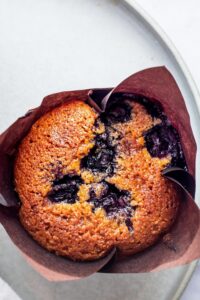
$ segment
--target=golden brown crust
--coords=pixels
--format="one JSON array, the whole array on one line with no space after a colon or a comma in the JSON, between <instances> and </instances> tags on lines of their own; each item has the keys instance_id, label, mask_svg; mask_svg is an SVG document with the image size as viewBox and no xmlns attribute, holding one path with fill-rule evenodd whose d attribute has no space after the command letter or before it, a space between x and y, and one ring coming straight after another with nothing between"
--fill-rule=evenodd
<instances>
[{"instance_id":1,"label":"golden brown crust","mask_svg":"<svg viewBox=\"0 0 200 300\"><path fill-rule=\"evenodd\" d=\"M154 120L147 113L143 106L137 103L130 103L133 108L132 119L125 123L113 125L115 129L124 134L117 146L116 167L114 174L105 180L121 190L128 190L131 194L131 204L135 207L131 220L133 224L134 231L130 232L125 223L107 216L104 209L100 208L93 211L91 205L88 201L90 184L100 181L98 176L94 177L91 171L82 172L80 168L80 160L89 153L94 144L94 137L97 131L94 125L98 115L91 107L80 101L72 101L53 110L45 115L36 122L20 145L15 164L15 186L21 200L20 220L29 233L43 246L49 250L61 255L67 256L75 260L93 260L104 256L113 246L117 246L122 253L131 254L138 252L153 244L163 232L167 231L175 219L179 205L179 198L177 190L171 182L161 176L161 171L170 161L170 157L160 159L151 157L144 145L143 132L160 121ZM55 177L58 172L65 174L71 173L81 175L85 182L80 186L78 194L79 198L74 204L60 203L53 203L47 199L47 195L50 190Z\"/></svg>"}]
</instances>

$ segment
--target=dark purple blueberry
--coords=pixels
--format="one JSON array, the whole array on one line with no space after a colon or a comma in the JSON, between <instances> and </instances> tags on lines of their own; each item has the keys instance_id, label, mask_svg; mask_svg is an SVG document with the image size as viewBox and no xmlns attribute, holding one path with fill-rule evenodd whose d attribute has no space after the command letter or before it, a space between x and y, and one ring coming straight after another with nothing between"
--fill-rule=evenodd
<instances>
[{"instance_id":1,"label":"dark purple blueberry","mask_svg":"<svg viewBox=\"0 0 200 300\"><path fill-rule=\"evenodd\" d=\"M117 101L110 104L106 111L106 112L101 115L101 119L104 123L109 125L113 123L115 124L116 123L121 122L121 123L129 121L131 118L131 110L132 110L131 106L127 103L120 101L122 102Z\"/></svg>"},{"instance_id":2,"label":"dark purple blueberry","mask_svg":"<svg viewBox=\"0 0 200 300\"><path fill-rule=\"evenodd\" d=\"M133 231L133 226L132 222L130 218L126 218L125 221L125 223L130 232Z\"/></svg>"},{"instance_id":3,"label":"dark purple blueberry","mask_svg":"<svg viewBox=\"0 0 200 300\"><path fill-rule=\"evenodd\" d=\"M160 104L157 102L153 102L148 99L144 97L142 97L141 100L141 104L143 104L145 108L148 113L149 114L154 118L159 118L163 120L166 120L166 116L164 115L163 110L161 104Z\"/></svg>"},{"instance_id":4,"label":"dark purple blueberry","mask_svg":"<svg viewBox=\"0 0 200 300\"><path fill-rule=\"evenodd\" d=\"M90 193L90 197L88 201L89 202L93 205L93 211L98 208L103 208L108 216L117 219L118 217L122 218L130 231L134 230L133 229L132 224L130 217L131 218L133 212L133 208L130 203L130 194L129 192L124 190L120 190L113 185L104 181L101 182L102 188L102 192L97 196L94 189L92 188L91 187Z\"/></svg>"},{"instance_id":5,"label":"dark purple blueberry","mask_svg":"<svg viewBox=\"0 0 200 300\"><path fill-rule=\"evenodd\" d=\"M80 177L76 175L66 175L59 179L54 180L52 187L52 189L48 194L47 196L50 201L58 203L59 202L63 202L71 204L75 203L77 199L77 194L80 184L84 181L82 181L81 177Z\"/></svg>"},{"instance_id":6,"label":"dark purple blueberry","mask_svg":"<svg viewBox=\"0 0 200 300\"><path fill-rule=\"evenodd\" d=\"M148 150L152 157L157 157L162 158L168 155L171 155L172 159L170 165L171 166L175 166L180 167L185 169L186 168L186 164L183 152L181 148L179 137L178 133L177 133L176 129L167 123L160 123L150 129L144 134L146 146Z\"/></svg>"},{"instance_id":7,"label":"dark purple blueberry","mask_svg":"<svg viewBox=\"0 0 200 300\"><path fill-rule=\"evenodd\" d=\"M104 148L106 147L108 138L108 134L109 133L105 132L101 134L100 134L95 137L96 146Z\"/></svg>"},{"instance_id":8,"label":"dark purple blueberry","mask_svg":"<svg viewBox=\"0 0 200 300\"><path fill-rule=\"evenodd\" d=\"M112 173L113 169L114 168L110 168L114 157L114 152L113 150L105 149L100 149L96 147L89 153L89 155L88 156L84 158L82 162L82 166L95 172L101 172Z\"/></svg>"},{"instance_id":9,"label":"dark purple blueberry","mask_svg":"<svg viewBox=\"0 0 200 300\"><path fill-rule=\"evenodd\" d=\"M91 150L87 156L82 159L81 163L81 167L84 168L89 169L94 172L105 172L107 176L108 175L112 175L113 174L114 164L115 153L115 149L111 144L109 140L109 136L107 132L104 133L96 136L95 139L95 145Z\"/></svg>"},{"instance_id":10,"label":"dark purple blueberry","mask_svg":"<svg viewBox=\"0 0 200 300\"><path fill-rule=\"evenodd\" d=\"M109 192L109 185L104 181L102 181L101 184L101 189L100 198L104 198Z\"/></svg>"}]
</instances>

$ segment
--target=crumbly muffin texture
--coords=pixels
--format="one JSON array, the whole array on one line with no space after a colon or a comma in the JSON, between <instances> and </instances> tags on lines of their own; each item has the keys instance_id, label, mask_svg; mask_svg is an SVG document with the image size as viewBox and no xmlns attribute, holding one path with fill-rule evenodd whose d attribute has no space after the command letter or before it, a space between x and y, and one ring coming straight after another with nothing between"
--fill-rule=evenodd
<instances>
[{"instance_id":1,"label":"crumbly muffin texture","mask_svg":"<svg viewBox=\"0 0 200 300\"><path fill-rule=\"evenodd\" d=\"M143 250L156 242L159 237L170 228L176 217L179 205L180 197L177 189L174 184L161 175L161 170L170 165L185 167L185 162L178 135L162 111L148 102L137 99L131 99L127 96L119 101L113 101L105 113L100 114L87 104L76 99L60 106L47 113L36 122L19 146L14 168L15 186L21 202L19 214L21 223L34 239L45 248L59 255L66 256L74 260L94 260L104 256L115 246L120 253L127 255L133 254Z\"/></svg>"}]
</instances>

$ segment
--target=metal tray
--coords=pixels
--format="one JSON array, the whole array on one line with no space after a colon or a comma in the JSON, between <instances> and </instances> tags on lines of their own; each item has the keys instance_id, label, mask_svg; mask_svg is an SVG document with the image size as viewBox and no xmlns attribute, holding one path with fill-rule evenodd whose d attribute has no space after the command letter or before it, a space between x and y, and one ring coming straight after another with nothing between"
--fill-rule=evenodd
<instances>
[{"instance_id":1,"label":"metal tray","mask_svg":"<svg viewBox=\"0 0 200 300\"><path fill-rule=\"evenodd\" d=\"M144 68L165 64L175 77L181 89L191 116L192 124L197 143L200 144L200 134L196 128L200 128L199 109L200 100L199 95L192 79L177 51L159 27L133 0L120 1L116 0L43 0L39 1L27 0L10 1L2 0L0 6L0 89L1 93L0 102L0 132L7 128L14 120L32 107L37 106L45 95L58 91L84 88L113 86L132 73ZM178 299L190 278L196 263L155 273L118 275L108 274L97 274L79 281L60 283L52 283L47 281L30 268L16 248L11 242L2 228L0 228L0 275L18 295L22 299L53 300L62 299L78 300L87 299L105 299L109 300L120 299L155 300ZM198 187L196 199L200 199L200 191ZM200 175L197 170L197 188ZM12 294L12 300L20 299ZM5 287L9 296L9 288ZM197 165L200 158L198 153Z\"/></svg>"}]
</instances>

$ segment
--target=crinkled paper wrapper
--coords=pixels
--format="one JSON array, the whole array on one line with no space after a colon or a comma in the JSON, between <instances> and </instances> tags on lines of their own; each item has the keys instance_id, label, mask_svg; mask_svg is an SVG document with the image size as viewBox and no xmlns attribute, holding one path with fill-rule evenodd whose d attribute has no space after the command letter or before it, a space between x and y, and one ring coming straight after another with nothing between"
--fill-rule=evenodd
<instances>
[{"instance_id":1,"label":"crinkled paper wrapper","mask_svg":"<svg viewBox=\"0 0 200 300\"><path fill-rule=\"evenodd\" d=\"M53 94L44 98L40 106L34 109L29 110L26 115L20 118L3 133L0 136L0 222L13 242L21 251L27 261L33 268L47 279L55 281L60 281L78 279L88 276L96 272L123 273L134 273L155 271L188 263L200 257L200 214L199 209L192 198L188 196L183 198L181 202L181 207L176 221L169 233L159 240L155 245L140 253L124 258L120 258L117 253L115 248L105 257L99 260L92 262L75 262L63 257L59 257L49 252L38 245L23 228L18 220L16 206L18 199L13 186L13 167L14 157L19 143L29 130L34 122L44 114L59 105L73 99L78 99L88 102L100 110L105 107L105 103L109 102L109 97L105 97L110 92L112 95L116 93L131 93L143 96L155 101L160 102L166 114L179 133L186 160L190 172L194 177L195 171L196 145L191 128L189 116L181 93L173 77L165 67L158 67L144 70L132 75L121 83L114 89L92 89L73 91L69 91ZM104 97L104 102L100 101Z\"/></svg>"}]
</instances>

